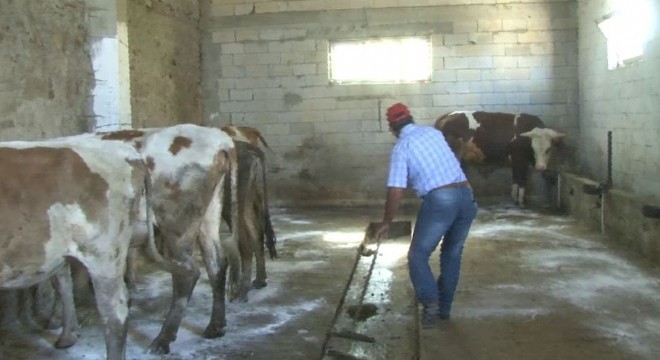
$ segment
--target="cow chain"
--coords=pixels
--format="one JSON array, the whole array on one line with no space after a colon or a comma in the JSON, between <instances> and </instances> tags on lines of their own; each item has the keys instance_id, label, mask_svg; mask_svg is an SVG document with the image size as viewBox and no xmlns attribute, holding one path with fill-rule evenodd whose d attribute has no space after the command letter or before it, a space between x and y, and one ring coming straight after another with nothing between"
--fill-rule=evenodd
<instances>
[{"instance_id":1,"label":"cow chain","mask_svg":"<svg viewBox=\"0 0 660 360\"><path fill-rule=\"evenodd\" d=\"M359 298L357 307L355 315L353 322L354 327L358 320L361 312L365 296L368 288L369 282L373 272L381 243L379 238L376 243L376 247L370 266L369 270L365 279L363 287Z\"/></svg>"}]
</instances>

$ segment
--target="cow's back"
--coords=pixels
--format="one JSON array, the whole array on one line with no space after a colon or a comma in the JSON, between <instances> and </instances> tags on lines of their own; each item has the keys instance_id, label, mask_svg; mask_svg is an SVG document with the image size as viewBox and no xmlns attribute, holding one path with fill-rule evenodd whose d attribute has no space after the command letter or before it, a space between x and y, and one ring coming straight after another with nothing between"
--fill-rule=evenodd
<instances>
[{"instance_id":1,"label":"cow's back","mask_svg":"<svg viewBox=\"0 0 660 360\"><path fill-rule=\"evenodd\" d=\"M255 128L247 126L240 126L228 125L221 128L221 130L229 135L233 140L238 141L247 142L255 146L263 145L264 147L268 147L268 145L260 131Z\"/></svg>"},{"instance_id":2,"label":"cow's back","mask_svg":"<svg viewBox=\"0 0 660 360\"><path fill-rule=\"evenodd\" d=\"M28 286L46 278L62 264L65 256L76 256L87 266L93 266L82 252L89 250L97 254L107 251L115 251L117 238L128 233L127 228L135 218L136 199L141 191L145 169L136 151L128 145L103 143L87 135L37 142L9 142L0 144L0 198L0 227L2 231L0 238L0 262L6 265L0 271L0 286L10 288ZM19 274L15 269L22 269Z\"/></svg>"},{"instance_id":3,"label":"cow's back","mask_svg":"<svg viewBox=\"0 0 660 360\"><path fill-rule=\"evenodd\" d=\"M233 142L229 136L218 129L202 127L188 124L159 129L146 129L142 142L140 151L149 169L153 186L152 204L159 224L175 226L179 224L187 226L203 216L221 176L228 171L230 151L233 151Z\"/></svg>"},{"instance_id":4,"label":"cow's back","mask_svg":"<svg viewBox=\"0 0 660 360\"><path fill-rule=\"evenodd\" d=\"M528 114L520 114L478 111L457 111L440 116L434 126L442 131L451 147L460 159L465 161L488 164L506 163L511 152L529 148L529 139L518 135L538 127L544 127L543 123L538 117Z\"/></svg>"},{"instance_id":5,"label":"cow's back","mask_svg":"<svg viewBox=\"0 0 660 360\"><path fill-rule=\"evenodd\" d=\"M514 136L515 127L514 123L515 115L510 113L488 112L477 111L473 113L475 120L479 124L474 135L474 142L476 146L480 148L484 155L486 163L501 163L507 160L510 150L509 146Z\"/></svg>"}]
</instances>

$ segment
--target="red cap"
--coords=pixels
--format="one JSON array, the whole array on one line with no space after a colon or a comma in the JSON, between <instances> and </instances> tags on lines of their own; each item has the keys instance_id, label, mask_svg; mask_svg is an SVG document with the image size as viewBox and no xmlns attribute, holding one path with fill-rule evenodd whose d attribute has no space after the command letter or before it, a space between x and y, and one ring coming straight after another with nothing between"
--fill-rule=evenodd
<instances>
[{"instance_id":1,"label":"red cap","mask_svg":"<svg viewBox=\"0 0 660 360\"><path fill-rule=\"evenodd\" d=\"M410 116L410 112L407 106L401 103L396 103L387 109L387 113L386 114L388 123L391 125L400 121L405 120Z\"/></svg>"}]
</instances>

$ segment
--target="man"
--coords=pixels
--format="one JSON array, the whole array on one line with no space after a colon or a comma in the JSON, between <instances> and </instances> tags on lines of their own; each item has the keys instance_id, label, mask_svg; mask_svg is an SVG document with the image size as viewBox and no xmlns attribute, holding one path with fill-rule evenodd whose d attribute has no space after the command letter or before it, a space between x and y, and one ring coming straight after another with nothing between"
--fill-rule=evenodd
<instances>
[{"instance_id":1,"label":"man","mask_svg":"<svg viewBox=\"0 0 660 360\"><path fill-rule=\"evenodd\" d=\"M417 215L414 231L408 254L408 262L410 277L418 300L423 306L421 322L423 328L435 327L441 320L448 320L459 277L462 252L469 230L477 212L477 206L469 184L459 162L447 144L442 133L433 127L416 125L406 105L398 102L387 109L387 117L390 130L397 139L392 152L387 186L388 190L383 220L377 233L378 239L385 237L402 199L405 188L410 185L423 201ZM440 267L440 274L436 282L429 264L429 258L441 240Z\"/></svg>"}]
</instances>

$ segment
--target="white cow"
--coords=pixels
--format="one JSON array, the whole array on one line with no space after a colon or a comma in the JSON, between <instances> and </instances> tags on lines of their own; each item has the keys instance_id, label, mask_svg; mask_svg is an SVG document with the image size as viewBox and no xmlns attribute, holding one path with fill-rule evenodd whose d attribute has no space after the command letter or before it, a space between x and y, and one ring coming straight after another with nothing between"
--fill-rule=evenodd
<instances>
[{"instance_id":1,"label":"white cow","mask_svg":"<svg viewBox=\"0 0 660 360\"><path fill-rule=\"evenodd\" d=\"M166 256L161 257L154 248L150 248L165 269L173 275L173 293L170 309L159 334L150 345L149 352L157 354L169 353L169 344L174 341L189 299L200 274L199 270L193 258L193 248L196 242L200 247L213 292L213 302L211 319L204 333L205 338L214 338L224 335L225 320L225 280L228 265L230 270L230 283L233 293L237 291L240 272L240 260L237 239L234 231L231 237L220 239L220 224L223 202L223 187L228 175L231 180L232 208L236 209L237 156L232 139L225 133L217 129L185 124L170 127L119 131L98 135L108 142L122 141L132 144L140 153L149 171L152 189L151 206L159 230ZM231 213L233 221L237 224L237 210Z\"/></svg>"},{"instance_id":2,"label":"white cow","mask_svg":"<svg viewBox=\"0 0 660 360\"><path fill-rule=\"evenodd\" d=\"M70 318L73 312L70 283L66 275L66 257L76 258L86 267L94 287L97 307L105 327L106 357L113 360L124 359L126 345L127 291L123 279L126 255L138 211L139 199L143 191L147 172L139 154L135 149L122 143L101 141L87 134L45 141L0 143L0 265L0 289L26 288L55 275L65 283L58 290L63 297L69 295L69 307L65 307L65 330L57 343L68 343L72 339Z\"/></svg>"}]
</instances>

